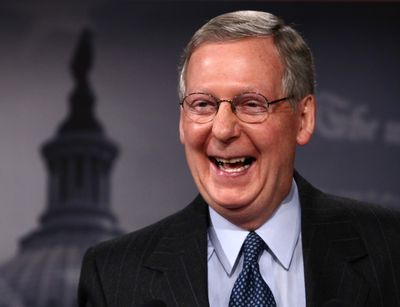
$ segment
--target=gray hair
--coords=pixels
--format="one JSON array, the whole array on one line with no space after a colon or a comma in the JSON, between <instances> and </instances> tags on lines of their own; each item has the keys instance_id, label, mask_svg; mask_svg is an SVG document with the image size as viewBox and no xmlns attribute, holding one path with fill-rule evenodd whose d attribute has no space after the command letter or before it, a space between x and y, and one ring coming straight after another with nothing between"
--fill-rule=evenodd
<instances>
[{"instance_id":1,"label":"gray hair","mask_svg":"<svg viewBox=\"0 0 400 307\"><path fill-rule=\"evenodd\" d=\"M282 81L282 88L285 95L291 97L290 101L293 105L308 94L314 94L315 77L313 59L311 52L309 48L299 33L289 26L285 25L282 20L270 13L257 11L237 11L220 15L212 19L200 28L193 36L183 52L179 72L179 98L183 99L186 89L186 72L188 63L193 52L202 44L208 42L219 42L228 41L252 37L273 37L274 43L280 56L284 69Z\"/></svg>"}]
</instances>

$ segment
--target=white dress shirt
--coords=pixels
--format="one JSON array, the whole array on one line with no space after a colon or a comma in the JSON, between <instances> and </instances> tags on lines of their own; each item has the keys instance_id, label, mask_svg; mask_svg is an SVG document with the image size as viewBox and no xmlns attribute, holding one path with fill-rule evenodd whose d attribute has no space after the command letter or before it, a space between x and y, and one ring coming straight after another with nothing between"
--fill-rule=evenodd
<instances>
[{"instance_id":1,"label":"white dress shirt","mask_svg":"<svg viewBox=\"0 0 400 307\"><path fill-rule=\"evenodd\" d=\"M269 248L262 253L259 261L260 271L262 276L270 288L273 294L278 307L305 307L305 291L303 258L301 238L301 216L297 185L293 179L292 189L271 218L255 231L265 242ZM209 207L211 223L208 232L208 290L210 307L221 307L228 306L232 288L242 269L243 257L240 251L243 243L249 231L241 229L228 221Z\"/></svg>"}]
</instances>

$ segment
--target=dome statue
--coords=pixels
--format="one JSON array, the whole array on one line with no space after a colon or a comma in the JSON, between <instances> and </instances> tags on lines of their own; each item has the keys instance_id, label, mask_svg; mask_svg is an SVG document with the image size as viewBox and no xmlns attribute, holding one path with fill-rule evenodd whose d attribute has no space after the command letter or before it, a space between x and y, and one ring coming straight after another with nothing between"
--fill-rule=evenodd
<instances>
[{"instance_id":1,"label":"dome statue","mask_svg":"<svg viewBox=\"0 0 400 307\"><path fill-rule=\"evenodd\" d=\"M21 239L18 254L0 266L0 307L77 307L77 288L82 258L87 248L96 243L113 237L122 233L110 206L110 178L113 163L118 153L118 148L106 135L94 112L95 100L87 77L93 63L92 36L90 31L84 30L71 63L71 69L75 84L70 99L69 113L53 137L42 146L41 151L48 172L47 203L44 211L39 220L39 227Z\"/></svg>"}]
</instances>

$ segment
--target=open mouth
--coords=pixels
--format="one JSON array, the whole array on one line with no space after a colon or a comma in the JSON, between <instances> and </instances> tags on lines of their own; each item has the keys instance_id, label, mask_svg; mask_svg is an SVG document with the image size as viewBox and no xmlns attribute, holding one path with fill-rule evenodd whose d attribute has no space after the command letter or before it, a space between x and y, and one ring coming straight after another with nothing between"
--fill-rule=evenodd
<instances>
[{"instance_id":1,"label":"open mouth","mask_svg":"<svg viewBox=\"0 0 400 307\"><path fill-rule=\"evenodd\" d=\"M219 169L225 172L232 173L238 173L248 169L255 160L255 158L251 157L241 157L229 159L225 159L216 157L209 157L210 161L214 163Z\"/></svg>"}]
</instances>

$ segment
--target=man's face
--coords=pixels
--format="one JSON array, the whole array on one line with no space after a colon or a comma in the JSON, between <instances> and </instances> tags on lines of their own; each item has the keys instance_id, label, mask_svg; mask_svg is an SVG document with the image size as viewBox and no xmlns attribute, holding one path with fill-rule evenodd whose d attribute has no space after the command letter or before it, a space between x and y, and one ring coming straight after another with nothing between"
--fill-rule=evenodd
<instances>
[{"instance_id":1,"label":"man's face","mask_svg":"<svg viewBox=\"0 0 400 307\"><path fill-rule=\"evenodd\" d=\"M188 164L198 189L208 204L224 217L242 228L255 229L268 219L280 203L289 192L293 175L293 167L296 143L305 144L309 139L313 130L314 104L313 96L307 96L300 104L296 111L292 110L288 102L284 101L272 106L272 112L264 122L251 124L240 121L232 111L229 103L222 102L215 117L211 122L201 124L191 121L181 110L180 123L180 139L184 146ZM283 69L278 53L271 38L250 38L235 41L219 43L205 43L194 51L187 66L186 81L186 94L197 92L207 93L221 99L231 99L235 96L244 92L257 92L262 94L270 101L284 97L281 84ZM305 111L311 118L312 127L308 127L311 120L304 117Z\"/></svg>"}]
</instances>

